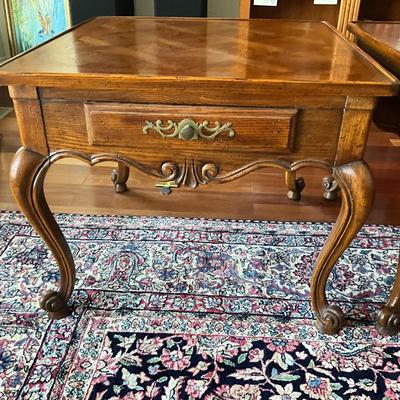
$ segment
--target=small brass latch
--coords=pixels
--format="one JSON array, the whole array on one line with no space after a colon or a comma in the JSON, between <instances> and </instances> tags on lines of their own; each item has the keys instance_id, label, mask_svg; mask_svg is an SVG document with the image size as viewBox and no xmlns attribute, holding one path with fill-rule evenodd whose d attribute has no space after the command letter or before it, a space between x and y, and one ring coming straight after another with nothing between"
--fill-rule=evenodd
<instances>
[{"instance_id":1,"label":"small brass latch","mask_svg":"<svg viewBox=\"0 0 400 400\"><path fill-rule=\"evenodd\" d=\"M174 181L158 181L160 182L156 182L155 186L159 188L160 188L160 193L163 195L168 195L172 192L172 188L177 188L180 186Z\"/></svg>"}]
</instances>

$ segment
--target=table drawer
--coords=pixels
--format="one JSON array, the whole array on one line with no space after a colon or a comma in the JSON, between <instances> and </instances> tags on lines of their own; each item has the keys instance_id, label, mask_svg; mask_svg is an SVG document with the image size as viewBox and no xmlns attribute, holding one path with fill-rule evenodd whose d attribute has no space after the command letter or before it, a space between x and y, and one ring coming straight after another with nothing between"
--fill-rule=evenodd
<instances>
[{"instance_id":1,"label":"table drawer","mask_svg":"<svg viewBox=\"0 0 400 400\"><path fill-rule=\"evenodd\" d=\"M118 103L86 103L84 106L89 145L99 147L123 147L135 149L174 150L223 150L227 152L245 152L284 153L292 151L296 131L297 109L261 108L172 106L152 105L142 105Z\"/></svg>"}]
</instances>

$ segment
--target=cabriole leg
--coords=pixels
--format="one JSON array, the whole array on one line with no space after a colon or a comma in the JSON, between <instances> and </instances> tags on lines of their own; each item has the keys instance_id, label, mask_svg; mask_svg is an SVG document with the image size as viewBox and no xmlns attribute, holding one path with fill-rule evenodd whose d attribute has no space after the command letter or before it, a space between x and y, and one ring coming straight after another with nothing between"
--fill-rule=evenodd
<instances>
[{"instance_id":1,"label":"cabriole leg","mask_svg":"<svg viewBox=\"0 0 400 400\"><path fill-rule=\"evenodd\" d=\"M10 178L10 183L12 192L21 210L52 251L60 270L60 279L58 291L52 291L48 292L41 298L40 303L41 308L48 312L49 317L53 319L61 319L69 314L70 310L67 304L73 290L75 281L75 268L73 259L68 245L62 233L49 208L45 198L43 186L45 177L50 165L49 161L42 155L25 148L21 148L16 154L11 165Z\"/></svg>"},{"instance_id":2,"label":"cabriole leg","mask_svg":"<svg viewBox=\"0 0 400 400\"><path fill-rule=\"evenodd\" d=\"M311 285L311 299L314 311L317 319L316 324L317 328L321 333L330 334L335 334L341 329L345 322L343 312L338 306L329 304L326 297L326 284L329 276L334 266L339 258L347 248L363 225L365 221L372 204L373 196L373 181L367 165L361 161L334 168L333 178L337 180L342 192L342 203L340 213L333 229L315 264Z\"/></svg>"},{"instance_id":3,"label":"cabriole leg","mask_svg":"<svg viewBox=\"0 0 400 400\"><path fill-rule=\"evenodd\" d=\"M380 311L378 317L377 324L377 328L379 332L383 335L393 335L397 334L400 330L400 257L395 281L394 286L391 292L389 299L384 307Z\"/></svg>"},{"instance_id":4,"label":"cabriole leg","mask_svg":"<svg viewBox=\"0 0 400 400\"><path fill-rule=\"evenodd\" d=\"M129 177L130 169L128 166L121 162L118 162L118 169L114 170L113 171L111 177L113 184L114 182L115 191L118 193L123 193L127 191L127 187L126 183Z\"/></svg>"}]
</instances>

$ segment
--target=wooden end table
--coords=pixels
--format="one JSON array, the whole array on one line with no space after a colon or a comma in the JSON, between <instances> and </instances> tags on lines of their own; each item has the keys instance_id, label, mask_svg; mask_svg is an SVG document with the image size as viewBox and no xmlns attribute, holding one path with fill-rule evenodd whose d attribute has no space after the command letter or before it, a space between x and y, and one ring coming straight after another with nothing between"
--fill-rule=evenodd
<instances>
[{"instance_id":1,"label":"wooden end table","mask_svg":"<svg viewBox=\"0 0 400 400\"><path fill-rule=\"evenodd\" d=\"M290 198L298 199L304 184L296 175L303 167L323 168L334 180L328 179L326 198L340 186L342 194L342 206L335 226L316 262L311 283L311 299L319 331L330 334L338 333L345 321L341 308L327 301L325 289L332 268L364 223L373 200L373 180L363 157L376 96L391 96L397 93L399 82L326 23L293 21L177 19L103 17L94 19L11 61L0 68L0 84L7 84L14 102L23 147L17 153L11 166L11 188L20 208L48 245L57 261L61 276L58 290L47 293L39 303L51 318L63 318L71 312L67 304L74 287L75 275L74 261L67 243L46 202L42 187L46 174L55 161L68 157L77 158L91 165L110 160L117 162L120 169L113 175L117 191L124 191L130 168L147 173L159 186L176 187L183 185L194 188L200 185L230 182L261 168L279 168L285 173ZM383 309L378 323L381 332L392 332L399 329L399 310L390 306ZM400 290L397 283L396 296Z\"/></svg>"}]
</instances>

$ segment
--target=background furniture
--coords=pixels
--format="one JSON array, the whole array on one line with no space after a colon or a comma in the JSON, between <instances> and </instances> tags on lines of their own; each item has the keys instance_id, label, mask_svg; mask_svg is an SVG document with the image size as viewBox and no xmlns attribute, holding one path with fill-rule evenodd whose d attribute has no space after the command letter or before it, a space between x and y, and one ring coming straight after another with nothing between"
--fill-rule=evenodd
<instances>
[{"instance_id":1,"label":"background furniture","mask_svg":"<svg viewBox=\"0 0 400 400\"><path fill-rule=\"evenodd\" d=\"M347 34L347 26L350 21L355 21L360 19L385 20L400 20L400 2L397 0L339 0L337 5L320 5L314 4L314 0L278 0L278 4L276 7L266 6L254 6L253 0L241 0L240 5L240 18L273 18L286 19L309 20L325 20L337 27L341 33Z\"/></svg>"},{"instance_id":2,"label":"background furniture","mask_svg":"<svg viewBox=\"0 0 400 400\"><path fill-rule=\"evenodd\" d=\"M75 25L91 17L96 16L127 15L134 15L134 5L133 1L128 0L69 0L71 17L72 25Z\"/></svg>"},{"instance_id":3,"label":"background furniture","mask_svg":"<svg viewBox=\"0 0 400 400\"><path fill-rule=\"evenodd\" d=\"M207 4L207 16L215 18L238 18L239 4L240 0L204 0ZM134 0L135 14L137 16L155 16L155 7L154 0ZM199 2L196 0L193 2L189 0L185 1L182 1L185 7L189 6L193 3ZM160 4L165 3L169 3L169 0L158 0ZM202 11L200 15L203 15Z\"/></svg>"},{"instance_id":4,"label":"background furniture","mask_svg":"<svg viewBox=\"0 0 400 400\"><path fill-rule=\"evenodd\" d=\"M400 78L400 22L359 22L349 24L349 31L353 33L356 38L358 45L383 65L388 70L393 73L396 77ZM385 98L379 98L377 108L374 114L374 119L377 124L388 130L400 133L400 96Z\"/></svg>"},{"instance_id":5,"label":"background furniture","mask_svg":"<svg viewBox=\"0 0 400 400\"><path fill-rule=\"evenodd\" d=\"M165 16L188 17L207 17L207 0L154 0L155 16Z\"/></svg>"},{"instance_id":6,"label":"background furniture","mask_svg":"<svg viewBox=\"0 0 400 400\"><path fill-rule=\"evenodd\" d=\"M360 8L359 11L358 20L369 20L396 21L400 20L400 2L397 0L361 0Z\"/></svg>"},{"instance_id":7,"label":"background furniture","mask_svg":"<svg viewBox=\"0 0 400 400\"><path fill-rule=\"evenodd\" d=\"M46 202L43 187L46 174L55 161L65 158L76 158L92 165L105 161L116 161L120 168L114 183L125 184L130 167L148 175L157 183L194 188L201 185L231 182L259 169L274 167L284 171L290 192L301 192L296 175L303 167L319 167L334 177L342 192L342 206L337 222L316 262L311 283L311 299L320 332L334 334L344 325L344 315L339 307L328 302L325 292L327 280L335 264L364 223L372 203L373 183L369 170L363 159L375 97L392 95L398 90L398 82L381 67L366 57L325 23L274 21L269 22L231 20L122 18L95 18L0 68L0 84L8 84L13 98L23 146L17 153L11 167L11 189L21 209L51 249L59 266L61 279L58 290L47 293L41 300L41 306L53 318L62 318L69 314L68 300L74 288L75 268L71 251ZM397 312L386 306L380 313L379 328L384 334L399 330ZM160 51L167 45L170 51ZM266 45L265 37L271 38Z\"/></svg>"}]
</instances>

